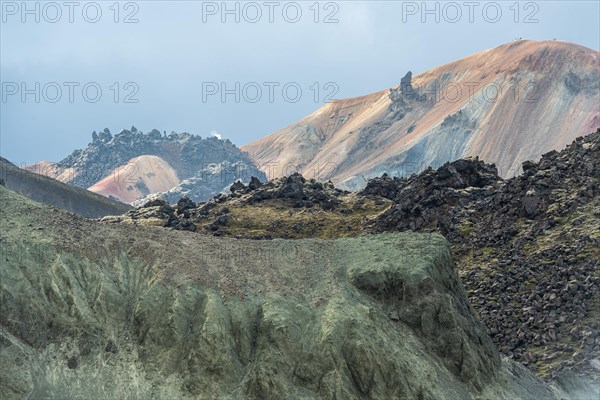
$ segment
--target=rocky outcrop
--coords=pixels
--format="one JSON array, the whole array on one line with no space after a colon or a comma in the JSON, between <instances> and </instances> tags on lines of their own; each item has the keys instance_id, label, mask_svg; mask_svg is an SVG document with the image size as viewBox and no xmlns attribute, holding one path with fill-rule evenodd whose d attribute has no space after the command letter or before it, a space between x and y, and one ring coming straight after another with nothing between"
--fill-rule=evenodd
<instances>
[{"instance_id":1,"label":"rocky outcrop","mask_svg":"<svg viewBox=\"0 0 600 400\"><path fill-rule=\"evenodd\" d=\"M102 221L115 223L120 222L136 224L162 226L182 230L196 231L199 224L208 220L210 212L220 205L226 204L230 207L239 207L254 206L266 201L279 201L288 206L298 209L304 208L308 209L317 208L330 211L335 210L340 204L339 198L349 193L335 188L333 184L317 182L313 179L308 180L298 173L291 176L270 181L264 184L256 177L251 177L248 186L239 181L233 183L230 187L230 195L221 194L204 203L194 203L187 197L181 198L177 203L177 213L175 208L170 206L168 201L163 198L154 198L147 201L140 207L121 216L107 216ZM226 207L221 209L213 222L203 227L202 231L219 236L224 235L223 228L227 226L229 209ZM182 212L182 204L186 205Z\"/></svg>"},{"instance_id":2,"label":"rocky outcrop","mask_svg":"<svg viewBox=\"0 0 600 400\"><path fill-rule=\"evenodd\" d=\"M0 377L5 398L64 398L203 398L278 399L284 398L331 399L398 398L447 399L553 399L564 394L498 354L481 324L474 318L454 268L448 243L440 236L399 233L331 241L253 241L216 238L135 226L100 224L43 207L0 187L0 227L3 255L0 262L3 278L0 282L0 361L3 366Z\"/></svg>"},{"instance_id":3,"label":"rocky outcrop","mask_svg":"<svg viewBox=\"0 0 600 400\"><path fill-rule=\"evenodd\" d=\"M600 286L598 271L600 256L600 206L598 192L600 185L598 168L600 131L573 142L564 151L547 153L539 162L526 161L523 165L524 175L506 180L500 178L495 167L475 158L459 160L405 179L385 175L369 181L365 189L357 193L349 193L316 184L297 175L263 184L253 179L250 185L235 184L232 194L201 203L189 213L197 233L258 239L315 237L328 239L391 231L441 232L450 242L470 301L502 353L519 361L546 378L568 371L590 374L600 358L596 300ZM145 215L155 215L152 207L105 220L144 224L151 220L164 227L171 216L163 215L160 220L147 219ZM170 221L190 221L185 217L176 217ZM321 198L327 199L321 203L310 199ZM307 200L297 201L298 196L305 196Z\"/></svg>"},{"instance_id":4,"label":"rocky outcrop","mask_svg":"<svg viewBox=\"0 0 600 400\"><path fill-rule=\"evenodd\" d=\"M237 191L232 190L234 198L238 194L246 204L252 204L266 200L275 199L280 199L292 203L294 207L309 207L318 206L325 210L334 210L339 203L338 198L347 192L334 188L332 182L322 183L313 179L307 180L301 175L296 173L290 176L271 181L263 185L258 179L254 179L249 186Z\"/></svg>"},{"instance_id":5,"label":"rocky outcrop","mask_svg":"<svg viewBox=\"0 0 600 400\"><path fill-rule=\"evenodd\" d=\"M388 128L392 125L392 123L403 118L407 114L413 110L413 105L426 101L426 96L417 92L412 85L412 72L409 71L401 80L400 85L397 87L390 89L389 99L391 103L388 107L388 109L392 114L385 118L389 121Z\"/></svg>"},{"instance_id":6,"label":"rocky outcrop","mask_svg":"<svg viewBox=\"0 0 600 400\"><path fill-rule=\"evenodd\" d=\"M375 231L440 231L451 241L473 304L488 327L494 340L505 354L523 362L531 368L552 376L565 369L591 369L591 363L600 357L600 326L593 316L599 306L595 300L600 292L600 278L597 273L600 263L599 238L600 224L600 171L597 161L600 157L600 131L575 141L563 151L546 153L539 162L524 162L524 175L505 181L496 176L495 167L471 160L460 160L403 180L385 177L371 181L362 193L382 195L393 200L394 205L379 217L376 223Z\"/></svg>"},{"instance_id":7,"label":"rocky outcrop","mask_svg":"<svg viewBox=\"0 0 600 400\"><path fill-rule=\"evenodd\" d=\"M430 168L422 173L405 179L393 178L385 176L371 180L360 194L367 195L377 195L385 197L393 201L394 205L380 218L378 222L380 229L389 229L393 226L395 230L438 230L446 235L458 229L454 216L457 211L465 208L474 197L481 196L482 192L492 194L502 182L494 165L488 165L476 158L461 160L446 164L435 170Z\"/></svg>"}]
</instances>

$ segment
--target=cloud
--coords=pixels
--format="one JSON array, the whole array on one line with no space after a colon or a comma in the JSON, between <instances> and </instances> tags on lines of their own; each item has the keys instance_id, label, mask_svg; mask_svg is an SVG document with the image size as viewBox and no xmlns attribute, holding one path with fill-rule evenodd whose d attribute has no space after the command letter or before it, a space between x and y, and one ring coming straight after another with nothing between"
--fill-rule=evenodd
<instances>
[{"instance_id":1,"label":"cloud","mask_svg":"<svg viewBox=\"0 0 600 400\"><path fill-rule=\"evenodd\" d=\"M221 140L222 138L221 134L218 131L214 130L212 131L211 131L210 135L213 137L215 137Z\"/></svg>"}]
</instances>

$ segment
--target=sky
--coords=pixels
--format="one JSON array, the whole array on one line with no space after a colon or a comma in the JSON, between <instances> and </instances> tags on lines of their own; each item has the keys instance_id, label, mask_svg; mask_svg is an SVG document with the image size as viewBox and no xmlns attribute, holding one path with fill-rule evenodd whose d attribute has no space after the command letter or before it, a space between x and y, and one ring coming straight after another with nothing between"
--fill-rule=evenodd
<instances>
[{"instance_id":1,"label":"sky","mask_svg":"<svg viewBox=\"0 0 600 400\"><path fill-rule=\"evenodd\" d=\"M534 40L566 40L598 51L600 43L600 1L464 1L448 2L372 1L258 1L254 2L160 1L35 2L0 1L0 79L3 85L0 106L0 155L21 166L42 160L58 161L91 141L91 132L109 128L113 134L132 125L145 132L152 130L186 132L204 136L216 135L242 146L305 117L331 99L359 96L396 86L408 70L415 74L518 38Z\"/></svg>"}]
</instances>

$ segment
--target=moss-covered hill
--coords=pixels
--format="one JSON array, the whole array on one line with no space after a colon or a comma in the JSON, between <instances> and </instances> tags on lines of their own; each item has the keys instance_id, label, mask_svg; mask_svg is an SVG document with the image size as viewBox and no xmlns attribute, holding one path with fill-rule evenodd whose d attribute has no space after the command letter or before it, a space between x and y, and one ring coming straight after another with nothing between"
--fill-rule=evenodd
<instances>
[{"instance_id":1,"label":"moss-covered hill","mask_svg":"<svg viewBox=\"0 0 600 400\"><path fill-rule=\"evenodd\" d=\"M318 239L257 241L215 238L151 227L103 224L34 203L0 186L0 242L2 246L0 292L0 382L4 398L88 398L313 399L454 399L553 399L561 393L515 363L500 356L480 322L473 316L453 263L448 243L438 234L394 233L328 241Z\"/></svg>"}]
</instances>

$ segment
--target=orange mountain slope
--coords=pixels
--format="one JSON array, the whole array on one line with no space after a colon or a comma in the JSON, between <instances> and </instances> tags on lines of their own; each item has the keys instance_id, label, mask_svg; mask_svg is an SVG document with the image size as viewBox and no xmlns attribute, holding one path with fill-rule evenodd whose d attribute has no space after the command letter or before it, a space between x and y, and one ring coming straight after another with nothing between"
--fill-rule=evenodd
<instances>
[{"instance_id":1,"label":"orange mountain slope","mask_svg":"<svg viewBox=\"0 0 600 400\"><path fill-rule=\"evenodd\" d=\"M559 41L516 41L466 57L415 76L408 73L397 87L361 97L332 101L296 123L242 147L271 179L298 171L308 177L329 180L343 187L354 189L364 186L366 179L383 174L405 175L463 157L478 156L487 162L496 164L502 177L510 177L519 174L523 160L538 159L544 152L563 148L575 138L593 131L600 125L600 58L598 52L575 44Z\"/></svg>"},{"instance_id":2,"label":"orange mountain slope","mask_svg":"<svg viewBox=\"0 0 600 400\"><path fill-rule=\"evenodd\" d=\"M109 197L114 197L126 203L130 203L141 197L154 193L167 191L178 185L180 181L174 169L164 160L157 156L145 155L131 159L128 163L117 168L109 175L95 184L88 188L88 190Z\"/></svg>"}]
</instances>

